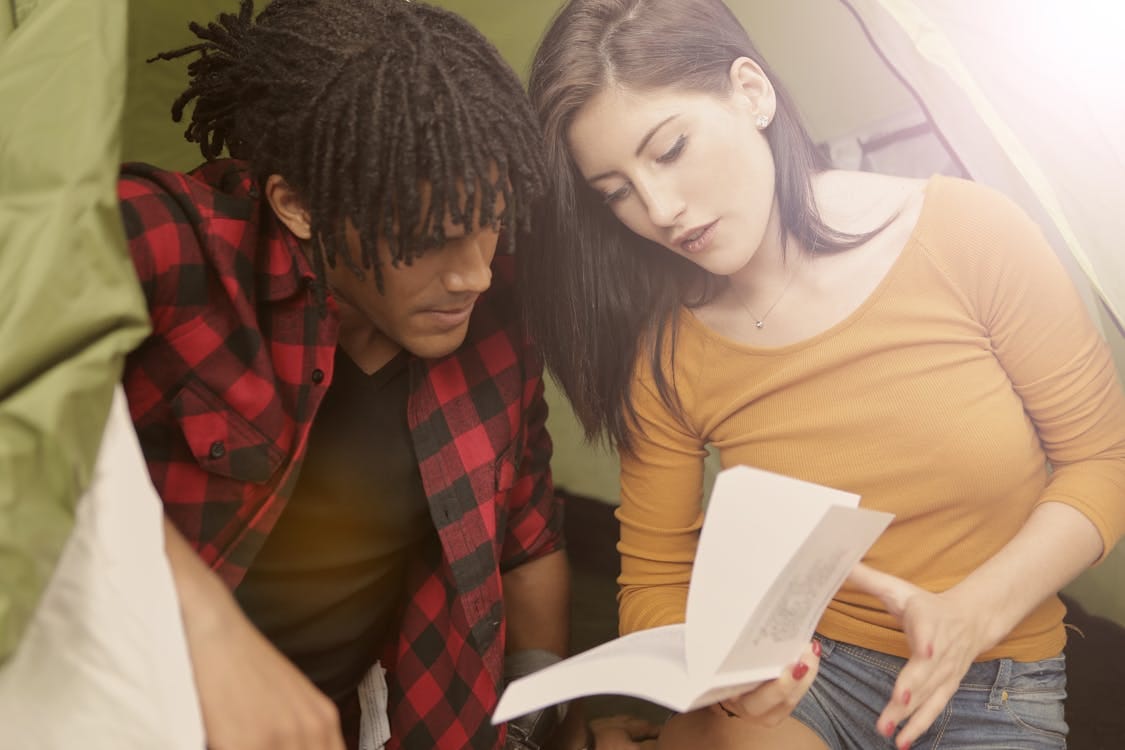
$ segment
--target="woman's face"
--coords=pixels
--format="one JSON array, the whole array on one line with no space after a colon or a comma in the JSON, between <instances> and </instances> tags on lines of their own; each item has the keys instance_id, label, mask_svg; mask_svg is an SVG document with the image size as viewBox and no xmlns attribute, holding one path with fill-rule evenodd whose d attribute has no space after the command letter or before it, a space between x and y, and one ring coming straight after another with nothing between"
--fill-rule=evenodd
<instances>
[{"instance_id":1,"label":"woman's face","mask_svg":"<svg viewBox=\"0 0 1125 750\"><path fill-rule=\"evenodd\" d=\"M748 88L740 84L737 72L732 68L732 93L727 95L664 89L638 91L616 87L606 87L578 112L567 134L569 149L586 183L600 195L620 221L633 232L663 246L715 274L729 275L746 266L766 237L774 205L774 163L767 141L755 125L759 115L773 117L773 92L764 78Z\"/></svg>"}]
</instances>

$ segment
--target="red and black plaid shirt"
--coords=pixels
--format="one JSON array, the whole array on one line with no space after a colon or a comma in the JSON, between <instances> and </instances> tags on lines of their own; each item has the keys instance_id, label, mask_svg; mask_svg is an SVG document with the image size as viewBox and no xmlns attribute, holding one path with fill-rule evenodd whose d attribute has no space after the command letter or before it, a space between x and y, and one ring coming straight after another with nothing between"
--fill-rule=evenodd
<instances>
[{"instance_id":1,"label":"red and black plaid shirt","mask_svg":"<svg viewBox=\"0 0 1125 750\"><path fill-rule=\"evenodd\" d=\"M290 497L305 453L311 424L332 377L337 331L336 315L321 316L314 298L313 273L295 240L260 197L244 164L228 160L209 163L188 174L164 172L142 164L124 166L118 195L133 257L148 303L155 333L128 359L124 384L141 444L167 514L203 558L232 588L238 584ZM492 288L477 303L465 344L448 358L411 361L408 418L424 487L441 540L441 555L418 563L408 574L406 603L397 645L385 661L391 672L392 747L415 748L495 748L504 734L489 724L502 682L504 635L500 573L561 547L561 510L554 496L548 466L551 450L539 361L529 350L513 313L512 257L496 257Z\"/></svg>"}]
</instances>

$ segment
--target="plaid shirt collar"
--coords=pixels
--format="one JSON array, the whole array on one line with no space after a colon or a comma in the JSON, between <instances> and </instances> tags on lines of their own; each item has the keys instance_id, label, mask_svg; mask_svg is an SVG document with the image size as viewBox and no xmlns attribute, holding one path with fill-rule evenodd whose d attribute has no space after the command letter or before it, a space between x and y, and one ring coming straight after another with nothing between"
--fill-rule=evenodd
<instances>
[{"instance_id":1,"label":"plaid shirt collar","mask_svg":"<svg viewBox=\"0 0 1125 750\"><path fill-rule=\"evenodd\" d=\"M231 223L221 215L226 201L243 202L248 205L258 205L264 217L275 228L266 234L267 241L262 242L260 236L249 234L243 236L253 242L254 250L247 253L253 263L256 274L256 297L267 302L289 299L315 280L315 273L297 238L277 221L272 212L266 210L267 203L245 163L234 160L219 160L205 163L191 173L204 186L212 186L223 195L223 201L212 199L214 215L203 217L209 224L217 225L221 220L224 226L220 231L228 235L246 232L247 228L238 226L238 219Z\"/></svg>"},{"instance_id":2,"label":"plaid shirt collar","mask_svg":"<svg viewBox=\"0 0 1125 750\"><path fill-rule=\"evenodd\" d=\"M280 241L267 244L268 252L258 254L255 258L255 264L258 282L257 292L260 299L270 302L291 298L308 285L315 283L315 274L297 238L289 232L280 232Z\"/></svg>"}]
</instances>

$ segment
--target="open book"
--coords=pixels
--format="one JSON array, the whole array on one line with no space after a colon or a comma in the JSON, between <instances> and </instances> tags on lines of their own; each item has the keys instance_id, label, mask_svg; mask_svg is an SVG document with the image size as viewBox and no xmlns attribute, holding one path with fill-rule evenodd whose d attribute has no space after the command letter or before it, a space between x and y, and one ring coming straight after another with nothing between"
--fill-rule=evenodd
<instances>
[{"instance_id":1,"label":"open book","mask_svg":"<svg viewBox=\"0 0 1125 750\"><path fill-rule=\"evenodd\" d=\"M748 691L794 664L811 639L818 620L847 575L889 523L893 514L858 508L858 495L743 466L726 469L718 474L706 514L690 582L685 623L660 627L623 636L515 681L507 687L492 718L494 724L583 695L616 694L635 696L684 713Z\"/></svg>"}]
</instances>

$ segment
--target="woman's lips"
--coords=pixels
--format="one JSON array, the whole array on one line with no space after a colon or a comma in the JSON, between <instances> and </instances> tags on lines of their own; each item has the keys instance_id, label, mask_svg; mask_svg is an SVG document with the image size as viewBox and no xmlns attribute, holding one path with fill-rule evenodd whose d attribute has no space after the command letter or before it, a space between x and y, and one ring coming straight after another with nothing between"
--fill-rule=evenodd
<instances>
[{"instance_id":1,"label":"woman's lips","mask_svg":"<svg viewBox=\"0 0 1125 750\"><path fill-rule=\"evenodd\" d=\"M718 221L706 225L701 231L698 230L691 235L693 238L684 240L680 243L680 247L686 254L697 254L703 251L710 243L714 237Z\"/></svg>"}]
</instances>

